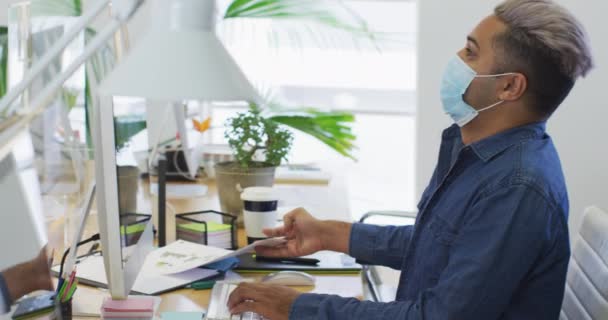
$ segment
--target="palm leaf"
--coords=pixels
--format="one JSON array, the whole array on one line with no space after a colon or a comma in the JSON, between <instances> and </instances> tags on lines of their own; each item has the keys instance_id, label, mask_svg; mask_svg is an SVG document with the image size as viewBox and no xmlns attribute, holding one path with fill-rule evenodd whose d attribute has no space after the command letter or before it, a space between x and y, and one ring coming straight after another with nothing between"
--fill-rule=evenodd
<instances>
[{"instance_id":1,"label":"palm leaf","mask_svg":"<svg viewBox=\"0 0 608 320\"><path fill-rule=\"evenodd\" d=\"M234 24L231 20L247 20L249 29L255 29L255 19L270 19L277 28L271 28L272 36L268 44L272 47L276 47L279 42L287 42L293 47L300 48L305 39L311 40L321 47L329 47L346 39L353 41L354 45L358 47L358 40L362 39L371 40L371 44L376 46L376 34L370 30L365 20L350 9L340 1L336 0L329 1L325 0L233 0L224 14L224 19L230 25Z\"/></svg>"},{"instance_id":2,"label":"palm leaf","mask_svg":"<svg viewBox=\"0 0 608 320\"><path fill-rule=\"evenodd\" d=\"M224 16L225 19L236 18L265 18L295 20L306 20L324 25L330 27L370 36L372 35L365 21L346 6L340 1L314 0L234 0L228 8Z\"/></svg>"},{"instance_id":3,"label":"palm leaf","mask_svg":"<svg viewBox=\"0 0 608 320\"><path fill-rule=\"evenodd\" d=\"M355 160L353 152L356 148L355 143L356 137L353 133L350 125L356 120L352 113L333 111L320 111L314 108L304 107L290 110L276 104L273 104L271 114L267 117L274 121L305 133L317 139L342 155Z\"/></svg>"}]
</instances>

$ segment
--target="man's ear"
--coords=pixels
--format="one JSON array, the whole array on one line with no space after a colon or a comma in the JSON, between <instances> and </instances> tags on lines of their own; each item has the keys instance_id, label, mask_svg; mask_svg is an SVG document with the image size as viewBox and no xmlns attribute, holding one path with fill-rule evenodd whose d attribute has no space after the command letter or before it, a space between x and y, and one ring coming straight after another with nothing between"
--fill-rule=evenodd
<instances>
[{"instance_id":1,"label":"man's ear","mask_svg":"<svg viewBox=\"0 0 608 320\"><path fill-rule=\"evenodd\" d=\"M523 96L527 89L527 77L520 73L516 73L504 76L504 80L500 82L501 88L498 88L502 91L499 96L500 99L506 101L514 101L519 99Z\"/></svg>"}]
</instances>

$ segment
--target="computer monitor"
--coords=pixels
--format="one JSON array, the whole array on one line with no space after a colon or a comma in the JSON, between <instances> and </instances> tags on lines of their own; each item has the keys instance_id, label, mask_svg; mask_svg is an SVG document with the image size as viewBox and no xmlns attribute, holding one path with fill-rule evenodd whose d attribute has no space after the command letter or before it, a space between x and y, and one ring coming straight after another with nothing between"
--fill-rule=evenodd
<instances>
[{"instance_id":1,"label":"computer monitor","mask_svg":"<svg viewBox=\"0 0 608 320\"><path fill-rule=\"evenodd\" d=\"M103 253L105 271L111 296L115 299L123 299L127 297L135 282L146 257L153 249L153 230L151 219L140 219L145 212L121 212L119 205L122 196L128 193L128 190L120 190L118 174L115 132L115 102L113 98L100 96L99 101L99 107L95 109L95 123L93 127L94 136L97 204L98 210L98 222ZM125 241L128 233L134 223L142 227L143 231L139 230L137 239Z\"/></svg>"},{"instance_id":2,"label":"computer monitor","mask_svg":"<svg viewBox=\"0 0 608 320\"><path fill-rule=\"evenodd\" d=\"M1 146L3 150L0 156L0 194L2 198L2 223L0 223L0 251L2 255L0 262L0 270L34 258L48 241L43 217L38 176L34 166L34 151L31 138L27 130L23 130L10 144Z\"/></svg>"}]
</instances>

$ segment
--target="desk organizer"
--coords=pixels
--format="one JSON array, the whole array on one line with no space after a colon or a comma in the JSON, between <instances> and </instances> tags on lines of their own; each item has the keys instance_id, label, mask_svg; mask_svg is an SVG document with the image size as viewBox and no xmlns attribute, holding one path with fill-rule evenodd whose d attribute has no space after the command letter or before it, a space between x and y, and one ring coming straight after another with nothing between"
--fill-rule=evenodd
<instances>
[{"instance_id":1,"label":"desk organizer","mask_svg":"<svg viewBox=\"0 0 608 320\"><path fill-rule=\"evenodd\" d=\"M176 239L227 249L233 250L237 250L237 238L236 217L232 215L212 210L194 212L179 214L176 215ZM214 214L219 215L223 218L219 220L229 222L223 224L204 220L204 215Z\"/></svg>"},{"instance_id":2,"label":"desk organizer","mask_svg":"<svg viewBox=\"0 0 608 320\"><path fill-rule=\"evenodd\" d=\"M136 244L139 240L145 229L147 225L150 222L152 215L142 214L131 213L122 215L121 214L120 221L121 246L126 247Z\"/></svg>"}]
</instances>

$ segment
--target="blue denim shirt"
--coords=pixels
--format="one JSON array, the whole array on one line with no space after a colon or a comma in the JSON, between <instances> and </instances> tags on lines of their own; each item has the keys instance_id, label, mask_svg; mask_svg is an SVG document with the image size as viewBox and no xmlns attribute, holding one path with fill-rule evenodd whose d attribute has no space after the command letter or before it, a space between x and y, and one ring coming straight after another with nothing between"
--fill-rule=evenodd
<instances>
[{"instance_id":1,"label":"blue denim shirt","mask_svg":"<svg viewBox=\"0 0 608 320\"><path fill-rule=\"evenodd\" d=\"M297 299L291 308L290 319L427 319L453 319L554 320L558 319L564 292L566 275L570 254L567 224L568 198L559 158L551 139L545 132L545 123L541 122L509 130L467 146L463 146L459 128L454 126L444 130L437 167L418 205L419 213L414 226L400 227L389 226L385 227L355 224L352 229L350 244L350 254L361 261L402 270L396 300L387 304L328 295L304 294Z\"/></svg>"}]
</instances>

